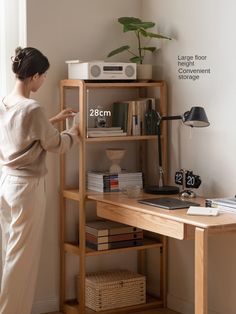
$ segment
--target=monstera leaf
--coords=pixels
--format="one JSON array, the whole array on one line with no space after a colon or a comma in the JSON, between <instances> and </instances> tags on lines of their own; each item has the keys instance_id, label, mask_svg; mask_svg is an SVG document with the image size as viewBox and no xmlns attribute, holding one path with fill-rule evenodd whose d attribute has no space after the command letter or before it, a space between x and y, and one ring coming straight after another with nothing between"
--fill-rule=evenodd
<instances>
[{"instance_id":1,"label":"monstera leaf","mask_svg":"<svg viewBox=\"0 0 236 314\"><path fill-rule=\"evenodd\" d=\"M124 45L111 51L106 57L110 57L126 51L133 56L129 60L132 62L142 64L145 56L145 52L149 52L153 53L158 49L153 46L147 46L141 41L144 39L148 40L155 39L160 39L171 40L171 38L157 33L147 31L147 29L153 28L156 24L154 22L142 21L141 19L133 17L119 17L118 21L123 27L123 32L125 33L130 32L134 32L138 42L138 46L136 51L131 49L130 45Z\"/></svg>"}]
</instances>

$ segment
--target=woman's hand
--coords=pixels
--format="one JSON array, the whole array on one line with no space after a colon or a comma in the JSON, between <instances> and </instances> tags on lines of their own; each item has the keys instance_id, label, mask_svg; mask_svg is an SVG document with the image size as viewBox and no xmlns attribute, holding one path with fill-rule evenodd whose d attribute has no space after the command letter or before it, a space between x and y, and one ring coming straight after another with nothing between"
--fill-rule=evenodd
<instances>
[{"instance_id":1,"label":"woman's hand","mask_svg":"<svg viewBox=\"0 0 236 314\"><path fill-rule=\"evenodd\" d=\"M55 116L49 119L50 123L54 124L65 120L66 118L73 117L76 112L77 114L77 111L71 108L67 108L65 109L60 112Z\"/></svg>"}]
</instances>

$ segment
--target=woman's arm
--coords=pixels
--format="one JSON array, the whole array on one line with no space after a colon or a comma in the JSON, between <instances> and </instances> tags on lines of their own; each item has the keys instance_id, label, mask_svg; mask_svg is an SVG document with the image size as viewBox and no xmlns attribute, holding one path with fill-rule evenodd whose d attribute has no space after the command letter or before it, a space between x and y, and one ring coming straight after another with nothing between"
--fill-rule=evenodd
<instances>
[{"instance_id":1,"label":"woman's arm","mask_svg":"<svg viewBox=\"0 0 236 314\"><path fill-rule=\"evenodd\" d=\"M44 150L57 153L63 153L67 152L73 145L79 142L79 124L74 125L71 129L60 132L55 128L46 116L44 108L37 106L31 109L30 115L29 120L30 118L30 130L28 130L28 135L29 133L32 139L39 140L41 145ZM51 119L54 123L62 121L67 117L73 115L74 110L70 109L65 109L57 115Z\"/></svg>"},{"instance_id":2,"label":"woman's arm","mask_svg":"<svg viewBox=\"0 0 236 314\"><path fill-rule=\"evenodd\" d=\"M49 119L49 122L52 124L54 124L62 121L66 119L66 118L73 117L74 115L77 111L71 108L67 108L63 110L56 115Z\"/></svg>"}]
</instances>

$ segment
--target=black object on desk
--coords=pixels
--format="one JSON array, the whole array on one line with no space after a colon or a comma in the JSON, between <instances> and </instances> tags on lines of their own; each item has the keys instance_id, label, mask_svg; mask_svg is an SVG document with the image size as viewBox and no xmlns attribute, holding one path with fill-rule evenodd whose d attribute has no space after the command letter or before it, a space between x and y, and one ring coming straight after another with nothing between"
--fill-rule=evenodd
<instances>
[{"instance_id":1,"label":"black object on desk","mask_svg":"<svg viewBox=\"0 0 236 314\"><path fill-rule=\"evenodd\" d=\"M175 186L166 186L164 183L164 177L162 163L162 156L161 133L161 122L164 120L182 120L183 123L191 127L206 127L210 124L207 118L204 108L196 106L191 108L191 110L186 112L182 115L170 116L161 116L159 112L156 113L157 119L157 133L158 137L159 171L159 185L157 186L145 187L145 192L151 194L160 194L158 195L165 194L163 195L178 194L179 192L179 188Z\"/></svg>"},{"instance_id":2,"label":"black object on desk","mask_svg":"<svg viewBox=\"0 0 236 314\"><path fill-rule=\"evenodd\" d=\"M193 202L182 200L174 198L162 197L164 198L158 198L144 199L138 200L138 202L144 204L152 206L154 206L170 210L180 209L187 208L191 206L200 206L200 204Z\"/></svg>"}]
</instances>

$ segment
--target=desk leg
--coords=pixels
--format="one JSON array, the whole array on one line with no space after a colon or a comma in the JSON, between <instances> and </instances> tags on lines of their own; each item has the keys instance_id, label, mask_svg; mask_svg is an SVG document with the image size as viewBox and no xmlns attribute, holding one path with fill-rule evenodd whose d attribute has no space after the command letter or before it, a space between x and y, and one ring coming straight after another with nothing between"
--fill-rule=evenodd
<instances>
[{"instance_id":1,"label":"desk leg","mask_svg":"<svg viewBox=\"0 0 236 314\"><path fill-rule=\"evenodd\" d=\"M207 280L208 272L207 267L208 263L207 261L208 255L207 257L208 245L208 237L207 230L195 227L195 232L195 314L208 314L208 290Z\"/></svg>"},{"instance_id":2,"label":"desk leg","mask_svg":"<svg viewBox=\"0 0 236 314\"><path fill-rule=\"evenodd\" d=\"M167 307L167 257L168 239L166 236L162 236L162 241L163 245L160 252L161 253L160 256L160 296L163 301L163 306L166 307Z\"/></svg>"}]
</instances>

